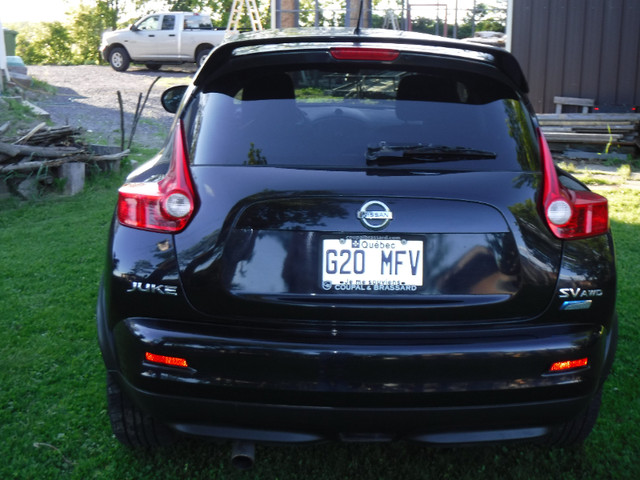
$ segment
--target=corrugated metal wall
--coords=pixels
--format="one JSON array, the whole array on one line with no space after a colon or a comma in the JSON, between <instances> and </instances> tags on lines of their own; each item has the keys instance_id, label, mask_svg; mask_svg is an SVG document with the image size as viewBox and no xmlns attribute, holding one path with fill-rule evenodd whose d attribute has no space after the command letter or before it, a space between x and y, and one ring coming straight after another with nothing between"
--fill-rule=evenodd
<instances>
[{"instance_id":1,"label":"corrugated metal wall","mask_svg":"<svg viewBox=\"0 0 640 480\"><path fill-rule=\"evenodd\" d=\"M553 96L593 98L602 111L629 111L632 106L640 105L640 0L511 0L513 4L511 30L511 50L519 61L529 81L531 89L530 97L537 113L554 112Z\"/></svg>"}]
</instances>

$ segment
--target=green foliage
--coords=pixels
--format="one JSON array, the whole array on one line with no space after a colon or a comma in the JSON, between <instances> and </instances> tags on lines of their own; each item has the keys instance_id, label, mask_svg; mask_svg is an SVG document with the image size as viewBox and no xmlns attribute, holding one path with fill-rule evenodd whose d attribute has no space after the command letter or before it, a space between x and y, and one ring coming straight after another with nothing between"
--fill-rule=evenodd
<instances>
[{"instance_id":1,"label":"green foliage","mask_svg":"<svg viewBox=\"0 0 640 480\"><path fill-rule=\"evenodd\" d=\"M177 12L192 11L200 11L205 7L208 2L201 0L175 0L170 2L170 6L169 11Z\"/></svg>"},{"instance_id":2,"label":"green foliage","mask_svg":"<svg viewBox=\"0 0 640 480\"><path fill-rule=\"evenodd\" d=\"M229 19L229 15L233 0L167 0L168 8L169 11L190 11L211 13L212 22L214 27L222 28L226 28ZM266 13L263 7L261 14ZM268 2L262 2L268 5L269 6ZM244 7L244 0L242 4ZM264 25L264 16L263 23Z\"/></svg>"},{"instance_id":3,"label":"green foliage","mask_svg":"<svg viewBox=\"0 0 640 480\"><path fill-rule=\"evenodd\" d=\"M100 54L99 49L102 32L109 28L114 28L116 21L116 12L113 8L109 6L109 2L101 1L97 1L94 6L88 6L82 3L71 14L71 19L68 27L73 44L74 63L83 64L96 64L100 63Z\"/></svg>"},{"instance_id":4,"label":"green foliage","mask_svg":"<svg viewBox=\"0 0 640 480\"><path fill-rule=\"evenodd\" d=\"M70 46L71 42L71 37L66 27L60 22L52 22L48 23L31 24L20 31L17 40L16 52L23 60L27 64L55 64L64 65L73 63L73 54Z\"/></svg>"},{"instance_id":5,"label":"green foliage","mask_svg":"<svg viewBox=\"0 0 640 480\"><path fill-rule=\"evenodd\" d=\"M484 19L477 23L476 27L476 31L486 31L505 32L506 27L506 23L494 18L490 18L488 19Z\"/></svg>"},{"instance_id":6,"label":"green foliage","mask_svg":"<svg viewBox=\"0 0 640 480\"><path fill-rule=\"evenodd\" d=\"M95 64L100 62L99 48L102 32L107 29L115 27L117 16L117 0L95 0L89 5L82 3L68 15L66 22L45 22L34 24L20 24L17 40L16 53L23 59L26 64Z\"/></svg>"},{"instance_id":7,"label":"green foliage","mask_svg":"<svg viewBox=\"0 0 640 480\"><path fill-rule=\"evenodd\" d=\"M430 34L434 34L443 35L444 29L444 23L441 18L439 21L432 19L422 17L412 18L412 30L418 32ZM448 27L451 29L451 26Z\"/></svg>"},{"instance_id":8,"label":"green foliage","mask_svg":"<svg viewBox=\"0 0 640 480\"><path fill-rule=\"evenodd\" d=\"M9 121L9 127L7 131L3 133L2 138L7 139L15 137L20 130L31 128L39 121L32 110L20 100L8 98L4 99L0 98L0 126ZM32 85L32 91L37 92L49 92L54 88L43 82ZM12 90L7 90L7 94L12 95Z\"/></svg>"},{"instance_id":9,"label":"green foliage","mask_svg":"<svg viewBox=\"0 0 640 480\"><path fill-rule=\"evenodd\" d=\"M469 10L462 21L459 23L457 31L457 39L472 37L476 31L492 31L505 32L506 28L506 0L501 0L497 7L490 7L483 3L477 3L474 9ZM417 17L412 19L412 29L419 32L426 33L443 35L444 29L444 19L440 18L437 24L435 19ZM453 27L451 13L448 19L449 23L448 28L448 36L453 36Z\"/></svg>"},{"instance_id":10,"label":"green foliage","mask_svg":"<svg viewBox=\"0 0 640 480\"><path fill-rule=\"evenodd\" d=\"M464 38L473 36L474 32L479 31L492 31L505 32L506 28L506 7L504 0L501 6L497 7L490 7L483 3L476 4L475 8L470 10L465 18L463 24L458 31L459 33L458 38Z\"/></svg>"}]
</instances>

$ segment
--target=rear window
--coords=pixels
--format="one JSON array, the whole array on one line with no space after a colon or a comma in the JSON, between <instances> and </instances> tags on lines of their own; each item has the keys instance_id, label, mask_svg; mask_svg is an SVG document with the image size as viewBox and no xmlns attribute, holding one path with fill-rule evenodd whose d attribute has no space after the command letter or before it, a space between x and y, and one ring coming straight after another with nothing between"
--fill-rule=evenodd
<instances>
[{"instance_id":1,"label":"rear window","mask_svg":"<svg viewBox=\"0 0 640 480\"><path fill-rule=\"evenodd\" d=\"M212 29L212 24L209 16L201 15L184 15L184 24L183 28L186 30L201 29L209 30Z\"/></svg>"},{"instance_id":2,"label":"rear window","mask_svg":"<svg viewBox=\"0 0 640 480\"><path fill-rule=\"evenodd\" d=\"M407 168L470 170L531 170L534 144L531 121L526 109L513 90L496 80L469 73L350 69L330 69L325 67L319 68L237 72L211 83L191 104L185 115L193 160L196 164L354 168Z\"/></svg>"}]
</instances>

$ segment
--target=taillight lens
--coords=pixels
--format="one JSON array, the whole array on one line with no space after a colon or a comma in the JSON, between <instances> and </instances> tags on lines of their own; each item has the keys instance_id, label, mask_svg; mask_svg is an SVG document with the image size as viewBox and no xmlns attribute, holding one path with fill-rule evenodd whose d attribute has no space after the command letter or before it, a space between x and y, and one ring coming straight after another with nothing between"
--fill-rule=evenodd
<instances>
[{"instance_id":1,"label":"taillight lens","mask_svg":"<svg viewBox=\"0 0 640 480\"><path fill-rule=\"evenodd\" d=\"M542 202L541 206L548 225L553 234L560 239L574 239L594 236L606 233L609 229L608 205L607 198L589 191L576 191L568 189L560 184L550 150L542 132L538 131L542 159L543 179L544 184Z\"/></svg>"},{"instance_id":2,"label":"taillight lens","mask_svg":"<svg viewBox=\"0 0 640 480\"><path fill-rule=\"evenodd\" d=\"M174 136L171 161L168 172L159 182L126 183L119 190L117 213L119 221L124 225L135 228L147 230L174 233L183 229L187 224L192 216L195 209L196 196L189 172L188 163L188 158L182 125L180 121L174 132Z\"/></svg>"},{"instance_id":3,"label":"taillight lens","mask_svg":"<svg viewBox=\"0 0 640 480\"><path fill-rule=\"evenodd\" d=\"M333 57L338 60L357 60L380 61L392 61L398 58L399 54L399 51L390 49L378 48L356 47L339 47L335 48L331 48L330 52Z\"/></svg>"}]
</instances>

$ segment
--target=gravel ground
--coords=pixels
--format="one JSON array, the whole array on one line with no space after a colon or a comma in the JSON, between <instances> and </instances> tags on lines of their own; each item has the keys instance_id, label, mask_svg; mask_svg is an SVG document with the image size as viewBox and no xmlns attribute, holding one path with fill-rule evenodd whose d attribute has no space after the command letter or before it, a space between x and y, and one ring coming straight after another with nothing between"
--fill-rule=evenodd
<instances>
[{"instance_id":1,"label":"gravel ground","mask_svg":"<svg viewBox=\"0 0 640 480\"><path fill-rule=\"evenodd\" d=\"M78 126L87 131L89 140L94 143L112 145L121 145L120 113L117 91L121 92L123 103L125 127L125 141L128 143L139 94L144 98L150 86L157 77L161 77L152 89L135 132L134 143L145 147L158 148L162 146L174 116L164 110L160 102L160 94L170 86L188 83L195 70L192 66L176 67L166 67L156 73L134 65L126 72L117 72L108 66L28 66L28 74L57 88L57 93L52 96L42 96L31 101L48 112L51 118L56 124Z\"/></svg>"}]
</instances>

